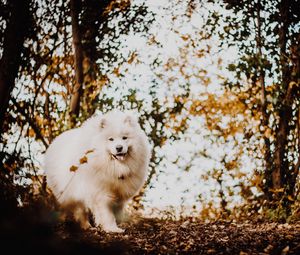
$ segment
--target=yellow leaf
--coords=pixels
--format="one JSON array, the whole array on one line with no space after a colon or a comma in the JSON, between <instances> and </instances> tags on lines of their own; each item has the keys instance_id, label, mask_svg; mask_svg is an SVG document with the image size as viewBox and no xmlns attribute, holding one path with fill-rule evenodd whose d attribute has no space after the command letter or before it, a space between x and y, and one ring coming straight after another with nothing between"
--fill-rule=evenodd
<instances>
[{"instance_id":1,"label":"yellow leaf","mask_svg":"<svg viewBox=\"0 0 300 255\"><path fill-rule=\"evenodd\" d=\"M72 172L74 172L79 168L77 166L72 165L70 168L71 173Z\"/></svg>"},{"instance_id":2,"label":"yellow leaf","mask_svg":"<svg viewBox=\"0 0 300 255\"><path fill-rule=\"evenodd\" d=\"M132 64L135 59L136 59L137 55L134 51L129 58L127 62L129 63L127 64Z\"/></svg>"},{"instance_id":3,"label":"yellow leaf","mask_svg":"<svg viewBox=\"0 0 300 255\"><path fill-rule=\"evenodd\" d=\"M88 162L88 160L86 156L85 156L81 158L80 158L79 162L81 163L79 164L83 164Z\"/></svg>"},{"instance_id":4,"label":"yellow leaf","mask_svg":"<svg viewBox=\"0 0 300 255\"><path fill-rule=\"evenodd\" d=\"M186 41L191 37L189 35L183 35L180 37L184 40L182 41Z\"/></svg>"},{"instance_id":5,"label":"yellow leaf","mask_svg":"<svg viewBox=\"0 0 300 255\"><path fill-rule=\"evenodd\" d=\"M284 188L280 188L278 189L270 189L271 192L276 193L283 193L284 192Z\"/></svg>"},{"instance_id":6,"label":"yellow leaf","mask_svg":"<svg viewBox=\"0 0 300 255\"><path fill-rule=\"evenodd\" d=\"M28 136L31 137L35 137L35 133L33 129L31 128L29 128L28 132Z\"/></svg>"},{"instance_id":7,"label":"yellow leaf","mask_svg":"<svg viewBox=\"0 0 300 255\"><path fill-rule=\"evenodd\" d=\"M272 133L271 134L271 129L269 128L268 127L265 131L264 135L266 138L270 138Z\"/></svg>"},{"instance_id":8,"label":"yellow leaf","mask_svg":"<svg viewBox=\"0 0 300 255\"><path fill-rule=\"evenodd\" d=\"M120 70L120 69L121 68L117 67L113 70L113 74L117 75L115 76L118 77L121 75Z\"/></svg>"},{"instance_id":9,"label":"yellow leaf","mask_svg":"<svg viewBox=\"0 0 300 255\"><path fill-rule=\"evenodd\" d=\"M90 153L94 152L94 149L90 149L92 150L88 150L85 154L86 155Z\"/></svg>"}]
</instances>

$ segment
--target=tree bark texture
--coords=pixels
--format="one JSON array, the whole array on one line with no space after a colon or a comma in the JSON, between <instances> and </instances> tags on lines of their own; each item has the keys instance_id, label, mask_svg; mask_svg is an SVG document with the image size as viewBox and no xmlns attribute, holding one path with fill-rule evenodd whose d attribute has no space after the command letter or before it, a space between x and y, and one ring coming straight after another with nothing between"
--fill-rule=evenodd
<instances>
[{"instance_id":1,"label":"tree bark texture","mask_svg":"<svg viewBox=\"0 0 300 255\"><path fill-rule=\"evenodd\" d=\"M256 16L256 40L258 59L260 64L259 67L259 75L258 79L261 87L261 107L262 121L261 121L263 128L263 132L267 133L266 132L269 127L268 128L269 120L268 122L269 116L267 110L266 92L265 83L265 71L262 64L263 55L262 52L263 42L262 44L261 28L262 24L261 23L261 8L260 3L259 1L257 5ZM271 175L272 160L271 153L270 144L271 146L270 140L264 133L264 147L265 151L264 151L265 173L265 177L267 181L265 187L266 185L265 193L269 193L269 187L272 180Z\"/></svg>"},{"instance_id":2,"label":"tree bark texture","mask_svg":"<svg viewBox=\"0 0 300 255\"><path fill-rule=\"evenodd\" d=\"M30 18L29 13L29 0L12 0L8 3L10 10L10 15L5 32L4 37L3 49L3 53L2 57L0 61L0 134L2 133L5 116L9 103L11 93L15 85L15 80L17 76L20 63L21 59L21 54L23 49L23 45L26 37L26 34L29 29Z\"/></svg>"},{"instance_id":3,"label":"tree bark texture","mask_svg":"<svg viewBox=\"0 0 300 255\"><path fill-rule=\"evenodd\" d=\"M83 81L83 53L82 48L81 33L79 23L79 14L80 12L81 0L71 0L70 3L71 8L72 30L72 34L74 50L74 54L75 76L75 84L72 90L72 92L70 104L70 111L73 116L78 117L80 110L80 103L82 91Z\"/></svg>"},{"instance_id":4,"label":"tree bark texture","mask_svg":"<svg viewBox=\"0 0 300 255\"><path fill-rule=\"evenodd\" d=\"M278 189L282 188L285 183L285 173L289 171L287 162L285 159L285 155L287 142L287 138L290 130L289 127L289 123L293 115L292 109L293 99L293 88L290 84L290 72L288 64L287 50L286 48L287 42L288 26L289 22L288 11L289 5L281 1L279 8L281 20L280 21L279 37L280 57L282 78L282 82L281 89L285 92L280 106L279 113L279 121L277 130L276 135L276 140L274 158L274 162L272 172L272 189Z\"/></svg>"}]
</instances>

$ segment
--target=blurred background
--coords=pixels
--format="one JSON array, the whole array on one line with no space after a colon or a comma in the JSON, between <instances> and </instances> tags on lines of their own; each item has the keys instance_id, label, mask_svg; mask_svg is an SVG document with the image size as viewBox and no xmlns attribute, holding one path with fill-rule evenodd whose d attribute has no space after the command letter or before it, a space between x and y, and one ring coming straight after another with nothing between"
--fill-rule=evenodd
<instances>
[{"instance_id":1,"label":"blurred background","mask_svg":"<svg viewBox=\"0 0 300 255\"><path fill-rule=\"evenodd\" d=\"M113 109L132 110L139 116L141 125L146 132L153 149L147 182L132 204L132 208L148 216L176 217L192 215L206 220L224 218L229 219L256 216L278 220L299 219L300 113L300 19L298 10L299 0L242 0L211 1L125 0L1 0L0 5L0 127L0 175L1 205L16 208L33 205L38 201L49 202L49 192L43 170L43 153L56 136L64 131L78 126L90 116Z\"/></svg>"}]
</instances>

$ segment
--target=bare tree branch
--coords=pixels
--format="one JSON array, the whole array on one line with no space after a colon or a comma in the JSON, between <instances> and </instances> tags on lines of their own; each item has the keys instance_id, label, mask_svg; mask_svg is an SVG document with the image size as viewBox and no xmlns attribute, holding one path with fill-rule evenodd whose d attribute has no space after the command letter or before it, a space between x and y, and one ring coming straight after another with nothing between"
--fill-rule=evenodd
<instances>
[{"instance_id":1,"label":"bare tree branch","mask_svg":"<svg viewBox=\"0 0 300 255\"><path fill-rule=\"evenodd\" d=\"M48 143L43 136L41 132L39 127L38 127L33 119L26 112L23 107L21 107L17 101L13 98L11 98L11 100L16 107L19 113L21 113L26 119L26 120L32 128L33 129L35 133L37 138L40 139L46 148L48 147Z\"/></svg>"}]
</instances>

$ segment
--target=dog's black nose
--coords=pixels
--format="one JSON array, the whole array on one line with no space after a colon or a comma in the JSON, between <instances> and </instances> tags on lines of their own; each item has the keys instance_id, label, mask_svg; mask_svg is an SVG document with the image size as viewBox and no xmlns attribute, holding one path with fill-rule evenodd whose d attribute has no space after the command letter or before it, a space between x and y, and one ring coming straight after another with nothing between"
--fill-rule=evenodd
<instances>
[{"instance_id":1,"label":"dog's black nose","mask_svg":"<svg viewBox=\"0 0 300 255\"><path fill-rule=\"evenodd\" d=\"M117 152L122 152L123 148L123 146L121 145L117 145L116 148Z\"/></svg>"}]
</instances>

